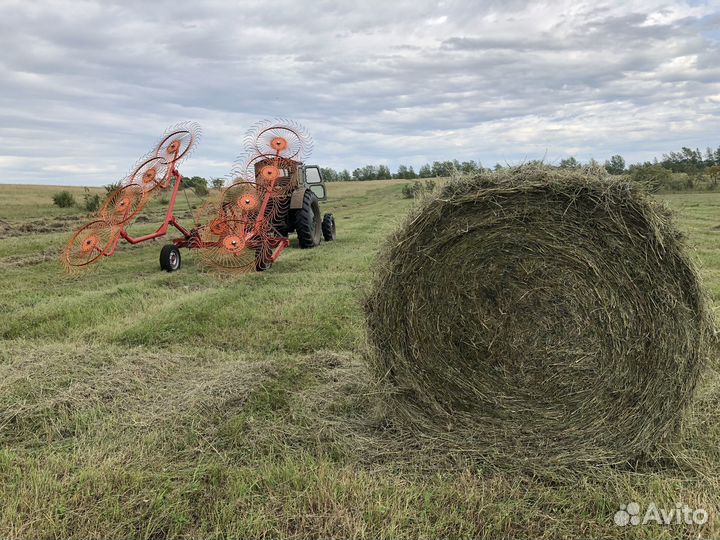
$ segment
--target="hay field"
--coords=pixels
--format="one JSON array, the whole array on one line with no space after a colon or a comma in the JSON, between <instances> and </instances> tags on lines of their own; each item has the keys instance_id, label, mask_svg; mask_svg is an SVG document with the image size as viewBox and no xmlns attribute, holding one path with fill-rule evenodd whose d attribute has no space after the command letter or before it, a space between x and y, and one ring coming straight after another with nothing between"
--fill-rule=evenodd
<instances>
[{"instance_id":1,"label":"hay field","mask_svg":"<svg viewBox=\"0 0 720 540\"><path fill-rule=\"evenodd\" d=\"M174 275L158 271L160 241L124 249L78 280L60 274L56 256L80 212L52 207L51 196L58 188L0 185L0 498L0 537L394 537L620 537L663 538L720 536L720 381L713 370L703 382L682 447L668 450L667 456L632 467L598 467L579 476L503 474L467 460L461 451L450 456L432 450L433 442L402 438L385 415L362 359L365 343L361 300L370 283L372 263L382 241L411 204L400 196L402 181L330 184L330 199L322 208L336 215L339 241L316 250L287 250L270 272L230 278L200 271L194 253L183 251L183 269ZM720 193L666 195L697 253L706 284L717 303L720 290ZM631 502L673 509L678 502L710 512L706 525L646 525L619 527L612 520L620 505ZM176 215L186 216L188 203L181 194Z\"/></svg>"}]
</instances>

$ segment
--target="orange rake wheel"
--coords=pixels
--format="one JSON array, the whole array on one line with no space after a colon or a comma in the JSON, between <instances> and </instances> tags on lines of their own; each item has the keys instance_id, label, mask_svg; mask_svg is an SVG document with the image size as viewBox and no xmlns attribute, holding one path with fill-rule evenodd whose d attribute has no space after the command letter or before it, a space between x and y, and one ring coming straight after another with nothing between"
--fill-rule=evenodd
<instances>
[{"instance_id":1,"label":"orange rake wheel","mask_svg":"<svg viewBox=\"0 0 720 540\"><path fill-rule=\"evenodd\" d=\"M140 185L134 184L130 184L114 191L108 196L98 213L99 217L112 225L122 225L127 224L139 214L145 205L146 200L145 193Z\"/></svg>"},{"instance_id":2,"label":"orange rake wheel","mask_svg":"<svg viewBox=\"0 0 720 540\"><path fill-rule=\"evenodd\" d=\"M69 270L79 270L90 266L100 261L102 256L110 250L116 238L118 233L117 229L107 222L103 220L96 220L84 226L75 232L66 246L62 256L62 261L65 267Z\"/></svg>"},{"instance_id":3,"label":"orange rake wheel","mask_svg":"<svg viewBox=\"0 0 720 540\"><path fill-rule=\"evenodd\" d=\"M221 203L222 207L228 215L239 216L247 216L258 213L262 204L262 193L260 193L256 184L250 182L240 181L232 184L223 191L221 197Z\"/></svg>"},{"instance_id":4,"label":"orange rake wheel","mask_svg":"<svg viewBox=\"0 0 720 540\"><path fill-rule=\"evenodd\" d=\"M158 157L145 158L138 163L124 183L126 185L134 184L140 186L143 192L146 196L154 191L162 189L168 185L169 167L167 162L164 158Z\"/></svg>"},{"instance_id":5,"label":"orange rake wheel","mask_svg":"<svg viewBox=\"0 0 720 540\"><path fill-rule=\"evenodd\" d=\"M201 236L203 247L199 252L203 264L214 269L231 273L244 273L256 270L256 249L258 242L255 237L249 237L254 224L250 221L218 218L202 229Z\"/></svg>"},{"instance_id":6,"label":"orange rake wheel","mask_svg":"<svg viewBox=\"0 0 720 540\"><path fill-rule=\"evenodd\" d=\"M261 167L258 173L258 177L265 183L271 183L276 181L280 175L280 168L275 164L268 164Z\"/></svg>"},{"instance_id":7,"label":"orange rake wheel","mask_svg":"<svg viewBox=\"0 0 720 540\"><path fill-rule=\"evenodd\" d=\"M274 191L268 191L260 182L256 183L239 181L226 188L221 197L221 203L225 212L224 217L234 216L238 219L250 220L254 222L261 219L264 224L278 226L283 223L289 207L289 197L290 191L278 184L273 184L269 187L277 186Z\"/></svg>"},{"instance_id":8,"label":"orange rake wheel","mask_svg":"<svg viewBox=\"0 0 720 540\"><path fill-rule=\"evenodd\" d=\"M252 127L245 137L245 147L251 154L276 155L288 159L303 161L311 152L313 144L312 139L304 127L294 122L284 120L262 121Z\"/></svg>"},{"instance_id":9,"label":"orange rake wheel","mask_svg":"<svg viewBox=\"0 0 720 540\"><path fill-rule=\"evenodd\" d=\"M187 157L201 136L201 129L198 123L192 122L186 122L169 128L161 140L155 148L154 155L164 159L169 163L178 162Z\"/></svg>"},{"instance_id":10,"label":"orange rake wheel","mask_svg":"<svg viewBox=\"0 0 720 540\"><path fill-rule=\"evenodd\" d=\"M297 162L293 160L271 155L257 155L245 160L241 166L239 162L234 168L240 179L254 179L259 191L266 192L273 198L289 197L298 186Z\"/></svg>"}]
</instances>

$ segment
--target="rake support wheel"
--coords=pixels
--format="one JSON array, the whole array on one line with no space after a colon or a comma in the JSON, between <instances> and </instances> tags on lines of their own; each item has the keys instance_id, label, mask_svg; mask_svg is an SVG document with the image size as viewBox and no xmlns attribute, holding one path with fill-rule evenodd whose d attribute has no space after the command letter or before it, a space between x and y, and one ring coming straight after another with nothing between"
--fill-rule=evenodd
<instances>
[{"instance_id":1,"label":"rake support wheel","mask_svg":"<svg viewBox=\"0 0 720 540\"><path fill-rule=\"evenodd\" d=\"M172 272L179 270L181 263L181 257L179 248L173 244L166 244L162 249L160 255L160 266L163 271Z\"/></svg>"}]
</instances>

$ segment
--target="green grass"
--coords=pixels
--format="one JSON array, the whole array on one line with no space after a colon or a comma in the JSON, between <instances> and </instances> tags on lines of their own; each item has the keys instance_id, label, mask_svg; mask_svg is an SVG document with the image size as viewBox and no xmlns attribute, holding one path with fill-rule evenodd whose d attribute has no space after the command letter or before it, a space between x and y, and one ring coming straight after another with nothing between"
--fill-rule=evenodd
<instances>
[{"instance_id":1,"label":"green grass","mask_svg":"<svg viewBox=\"0 0 720 540\"><path fill-rule=\"evenodd\" d=\"M158 270L161 241L125 247L93 271L76 278L63 275L56 258L71 229L85 218L79 210L53 208L51 197L59 188L0 185L0 498L0 537L408 537L715 537L719 535L720 395L714 372L708 378L695 408L682 451L683 462L629 469L604 467L573 478L509 476L455 456L441 456L425 442L400 437L388 423L363 363L364 335L360 302L368 284L377 247L412 202L401 197L402 181L333 184L323 210L335 213L339 239L314 250L288 249L269 272L228 278L201 269L196 253L183 251L183 269L171 275ZM716 300L720 292L720 193L665 195L697 251L709 290ZM642 526L620 529L611 521L619 505L634 501L672 509L677 501L709 510L711 518L706 526ZM197 198L180 196L177 213L186 223ZM151 209L155 221L162 211L158 204ZM153 226L140 223L137 233Z\"/></svg>"}]
</instances>

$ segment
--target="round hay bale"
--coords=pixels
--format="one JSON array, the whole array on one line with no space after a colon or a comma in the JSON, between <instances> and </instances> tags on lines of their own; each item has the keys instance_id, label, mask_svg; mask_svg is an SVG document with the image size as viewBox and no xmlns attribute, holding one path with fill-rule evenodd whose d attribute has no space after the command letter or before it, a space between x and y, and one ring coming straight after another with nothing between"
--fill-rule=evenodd
<instances>
[{"instance_id":1,"label":"round hay bale","mask_svg":"<svg viewBox=\"0 0 720 540\"><path fill-rule=\"evenodd\" d=\"M377 376L389 384L389 411L417 433L453 443L454 448L494 458L539 458L544 462L624 462L644 454L676 433L709 352L714 323L696 270L668 210L635 187L590 170L566 172L542 167L521 167L501 173L484 173L473 179L448 184L436 194L421 202L380 253L375 281L365 304L371 363Z\"/></svg>"}]
</instances>

